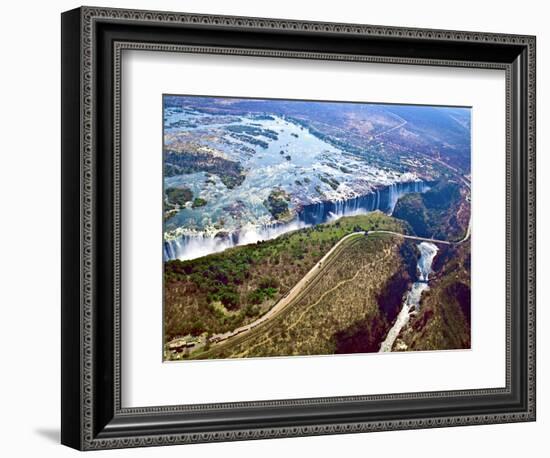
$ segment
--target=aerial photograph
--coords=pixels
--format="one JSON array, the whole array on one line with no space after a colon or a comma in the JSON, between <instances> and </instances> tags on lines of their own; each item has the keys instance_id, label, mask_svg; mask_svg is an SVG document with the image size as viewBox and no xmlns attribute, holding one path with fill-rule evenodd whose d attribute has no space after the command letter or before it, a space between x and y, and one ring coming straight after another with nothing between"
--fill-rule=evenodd
<instances>
[{"instance_id":1,"label":"aerial photograph","mask_svg":"<svg viewBox=\"0 0 550 458\"><path fill-rule=\"evenodd\" d=\"M163 99L163 361L170 361L456 350L471 349L471 107L178 95L164 94Z\"/></svg>"}]
</instances>

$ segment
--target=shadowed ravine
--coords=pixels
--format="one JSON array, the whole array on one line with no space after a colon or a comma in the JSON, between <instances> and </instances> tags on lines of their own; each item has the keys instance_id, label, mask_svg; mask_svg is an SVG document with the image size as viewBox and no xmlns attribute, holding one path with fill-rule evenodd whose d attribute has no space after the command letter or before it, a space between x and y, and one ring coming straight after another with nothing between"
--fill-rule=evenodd
<instances>
[{"instance_id":1,"label":"shadowed ravine","mask_svg":"<svg viewBox=\"0 0 550 458\"><path fill-rule=\"evenodd\" d=\"M432 266L433 260L438 251L437 245L425 241L418 244L420 255L417 265L417 271L418 277L417 281L412 284L411 288L405 296L402 307L396 319L394 324L390 329L385 339L382 343L379 352L391 352L394 344L402 329L406 326L409 321L410 315L418 311L422 293L428 289L429 276L432 270Z\"/></svg>"}]
</instances>

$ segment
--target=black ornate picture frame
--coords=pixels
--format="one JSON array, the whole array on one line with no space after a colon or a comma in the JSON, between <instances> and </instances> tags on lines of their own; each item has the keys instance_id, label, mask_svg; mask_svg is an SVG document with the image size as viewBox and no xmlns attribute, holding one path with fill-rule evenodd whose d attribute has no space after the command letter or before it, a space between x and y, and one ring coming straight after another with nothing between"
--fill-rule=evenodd
<instances>
[{"instance_id":1,"label":"black ornate picture frame","mask_svg":"<svg viewBox=\"0 0 550 458\"><path fill-rule=\"evenodd\" d=\"M62 444L83 450L376 431L528 421L535 419L535 37L528 36L237 17L84 7L62 13ZM340 397L130 408L121 406L120 221L120 131L121 51L128 49L214 54L277 57L453 67L500 69L506 71L506 353L506 384L505 388Z\"/></svg>"}]
</instances>

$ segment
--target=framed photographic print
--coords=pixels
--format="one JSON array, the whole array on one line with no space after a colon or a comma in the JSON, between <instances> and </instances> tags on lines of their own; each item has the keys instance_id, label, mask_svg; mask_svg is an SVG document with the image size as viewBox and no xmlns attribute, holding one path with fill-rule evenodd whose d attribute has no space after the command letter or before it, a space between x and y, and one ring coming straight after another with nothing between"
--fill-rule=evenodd
<instances>
[{"instance_id":1,"label":"framed photographic print","mask_svg":"<svg viewBox=\"0 0 550 458\"><path fill-rule=\"evenodd\" d=\"M535 420L535 37L526 36L82 7L62 14L62 443L82 450L526 421Z\"/></svg>"}]
</instances>

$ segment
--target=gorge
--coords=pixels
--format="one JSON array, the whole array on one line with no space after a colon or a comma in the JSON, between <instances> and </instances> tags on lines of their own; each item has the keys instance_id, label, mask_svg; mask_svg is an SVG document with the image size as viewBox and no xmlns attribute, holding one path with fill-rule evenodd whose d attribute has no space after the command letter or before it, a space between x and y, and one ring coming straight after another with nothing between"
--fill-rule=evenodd
<instances>
[{"instance_id":1,"label":"gorge","mask_svg":"<svg viewBox=\"0 0 550 458\"><path fill-rule=\"evenodd\" d=\"M430 189L430 184L424 181L419 180L408 182L396 182L384 187L378 187L375 191L348 199L320 201L302 206L296 213L295 217L289 222L274 222L260 226L254 225L247 225L233 232L221 231L189 231L171 239L164 240L163 253L165 261L174 259L187 260L226 250L233 247L272 239L291 231L323 223L346 216L353 216L378 210L386 214L391 215L399 198L410 193L422 193Z\"/></svg>"},{"instance_id":2,"label":"gorge","mask_svg":"<svg viewBox=\"0 0 550 458\"><path fill-rule=\"evenodd\" d=\"M398 337L402 329L406 326L409 321L410 315L412 313L418 312L422 293L429 289L428 281L432 268L433 261L438 251L437 245L429 242L422 242L417 245L420 253L417 265L417 279L411 286L410 290L406 293L401 310L397 316L395 321L381 345L379 352L391 352Z\"/></svg>"}]
</instances>

